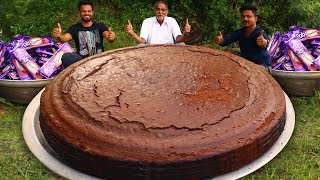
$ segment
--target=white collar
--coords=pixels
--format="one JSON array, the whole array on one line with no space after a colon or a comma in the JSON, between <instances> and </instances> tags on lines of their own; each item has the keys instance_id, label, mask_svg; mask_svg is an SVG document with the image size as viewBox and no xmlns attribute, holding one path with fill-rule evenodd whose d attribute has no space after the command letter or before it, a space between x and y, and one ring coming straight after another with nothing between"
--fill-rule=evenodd
<instances>
[{"instance_id":1,"label":"white collar","mask_svg":"<svg viewBox=\"0 0 320 180\"><path fill-rule=\"evenodd\" d=\"M158 23L159 24L155 15L153 18L153 23ZM167 24L167 18L166 17L168 16L165 16L164 19L163 24Z\"/></svg>"}]
</instances>

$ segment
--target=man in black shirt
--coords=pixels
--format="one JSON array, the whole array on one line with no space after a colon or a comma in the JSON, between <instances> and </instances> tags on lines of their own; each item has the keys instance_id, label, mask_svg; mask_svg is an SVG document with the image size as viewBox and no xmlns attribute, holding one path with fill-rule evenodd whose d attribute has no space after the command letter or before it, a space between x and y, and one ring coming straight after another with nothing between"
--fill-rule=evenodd
<instances>
[{"instance_id":1,"label":"man in black shirt","mask_svg":"<svg viewBox=\"0 0 320 180\"><path fill-rule=\"evenodd\" d=\"M78 7L79 5L79 12L78 14L81 19L81 22L71 26L65 34L62 34L62 29L60 23L58 23L57 27L53 29L53 36L58 38L62 43L71 41L73 39L76 45L77 53L65 53L62 57L62 63L64 68L68 67L71 64L89 56L100 53L104 51L103 44L103 39L105 39L110 43L114 42L115 38L115 33L108 27L102 23L97 23L92 21L92 17L94 13L93 6L92 2L86 1L80 1Z\"/></svg>"}]
</instances>

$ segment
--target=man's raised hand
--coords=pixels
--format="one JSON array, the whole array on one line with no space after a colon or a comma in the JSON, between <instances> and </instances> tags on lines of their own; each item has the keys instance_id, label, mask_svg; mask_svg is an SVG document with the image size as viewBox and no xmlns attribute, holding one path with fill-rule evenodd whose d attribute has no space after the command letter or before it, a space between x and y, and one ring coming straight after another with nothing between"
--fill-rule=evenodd
<instances>
[{"instance_id":1,"label":"man's raised hand","mask_svg":"<svg viewBox=\"0 0 320 180\"><path fill-rule=\"evenodd\" d=\"M265 48L267 45L267 41L268 40L264 39L263 34L264 34L264 30L261 30L260 34L259 35L256 40L257 45L262 48Z\"/></svg>"},{"instance_id":2,"label":"man's raised hand","mask_svg":"<svg viewBox=\"0 0 320 180\"><path fill-rule=\"evenodd\" d=\"M130 21L131 20L127 20L127 24L125 28L125 32L130 33L128 34L133 35L134 34L133 27Z\"/></svg>"},{"instance_id":3,"label":"man's raised hand","mask_svg":"<svg viewBox=\"0 0 320 180\"><path fill-rule=\"evenodd\" d=\"M115 34L112 30L110 26L108 29L109 34L108 35L108 40L110 41L114 41L115 39Z\"/></svg>"},{"instance_id":4,"label":"man's raised hand","mask_svg":"<svg viewBox=\"0 0 320 180\"><path fill-rule=\"evenodd\" d=\"M217 36L216 37L215 42L220 45L221 44L223 43L224 39L223 40L223 36L221 32L222 31L219 31Z\"/></svg>"},{"instance_id":5,"label":"man's raised hand","mask_svg":"<svg viewBox=\"0 0 320 180\"><path fill-rule=\"evenodd\" d=\"M191 26L188 21L188 18L186 18L185 29L184 27L185 34L187 34L188 35L191 31Z\"/></svg>"},{"instance_id":6,"label":"man's raised hand","mask_svg":"<svg viewBox=\"0 0 320 180\"><path fill-rule=\"evenodd\" d=\"M58 22L57 27L56 26L53 30L53 36L59 38L57 37L61 36L62 31L60 23L59 24Z\"/></svg>"}]
</instances>

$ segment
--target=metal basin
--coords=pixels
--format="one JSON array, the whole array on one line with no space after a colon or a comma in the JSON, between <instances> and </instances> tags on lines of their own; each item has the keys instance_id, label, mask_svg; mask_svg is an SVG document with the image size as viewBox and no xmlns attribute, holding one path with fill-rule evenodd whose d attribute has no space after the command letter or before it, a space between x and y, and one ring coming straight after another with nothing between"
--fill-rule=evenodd
<instances>
[{"instance_id":1,"label":"metal basin","mask_svg":"<svg viewBox=\"0 0 320 180\"><path fill-rule=\"evenodd\" d=\"M51 79L31 80L13 80L1 79L0 82L0 97L2 97L10 101L18 104L27 105L50 81Z\"/></svg>"},{"instance_id":2,"label":"metal basin","mask_svg":"<svg viewBox=\"0 0 320 180\"><path fill-rule=\"evenodd\" d=\"M278 70L273 70L272 69L271 74L278 82L282 88L287 94L297 96L313 96L315 93L315 91L320 90L320 73L319 71L299 72L288 71Z\"/></svg>"}]
</instances>

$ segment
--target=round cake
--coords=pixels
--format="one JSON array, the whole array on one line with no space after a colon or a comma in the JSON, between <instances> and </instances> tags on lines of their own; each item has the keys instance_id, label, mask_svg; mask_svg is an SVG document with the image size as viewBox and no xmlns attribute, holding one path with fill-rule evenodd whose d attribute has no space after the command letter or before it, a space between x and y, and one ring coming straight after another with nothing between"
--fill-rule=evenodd
<instances>
[{"instance_id":1,"label":"round cake","mask_svg":"<svg viewBox=\"0 0 320 180\"><path fill-rule=\"evenodd\" d=\"M115 50L92 56L76 63L64 70L47 85L41 96L39 121L41 129L48 143L66 164L85 173L101 178L122 179L199 179L209 178L236 170L246 165L261 156L271 147L283 131L286 119L286 107L284 94L278 83L262 68L242 58L223 51L197 46L159 45L151 45L125 48Z\"/></svg>"}]
</instances>

